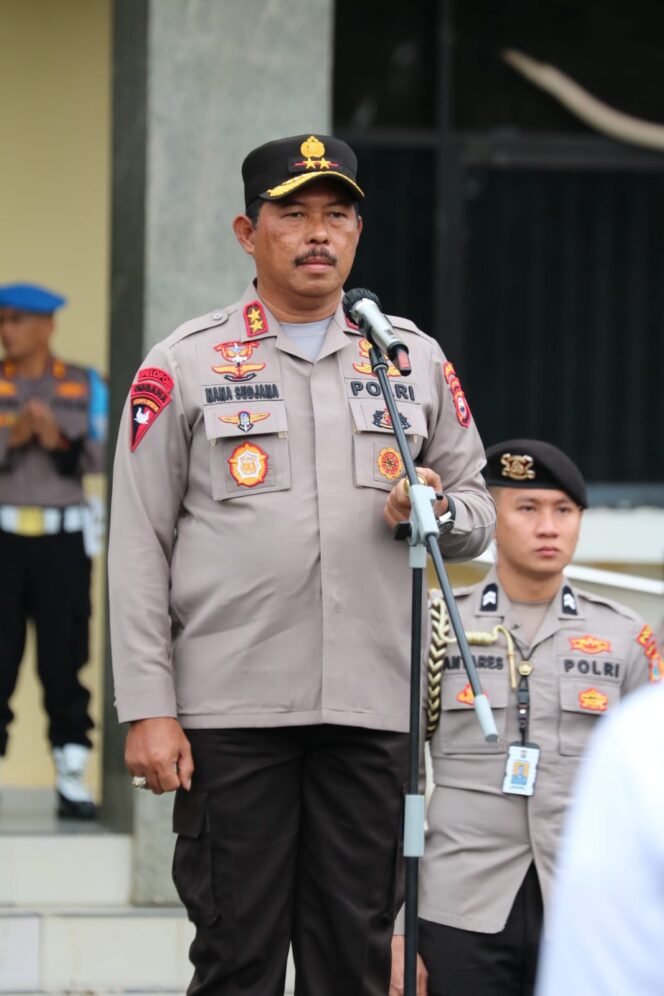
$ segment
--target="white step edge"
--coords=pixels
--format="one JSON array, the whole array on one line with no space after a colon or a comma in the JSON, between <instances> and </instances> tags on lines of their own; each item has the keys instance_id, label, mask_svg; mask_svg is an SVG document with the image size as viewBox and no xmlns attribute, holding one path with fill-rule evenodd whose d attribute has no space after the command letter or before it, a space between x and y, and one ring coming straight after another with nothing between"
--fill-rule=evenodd
<instances>
[{"instance_id":1,"label":"white step edge","mask_svg":"<svg viewBox=\"0 0 664 996\"><path fill-rule=\"evenodd\" d=\"M0 993L67 992L97 993L107 991L184 992L193 974L187 953L195 930L182 911L173 909L161 910L130 907L125 909L0 912Z\"/></svg>"},{"instance_id":2,"label":"white step edge","mask_svg":"<svg viewBox=\"0 0 664 996\"><path fill-rule=\"evenodd\" d=\"M190 981L193 970L188 958L188 950L195 931L182 910L129 907L125 909L75 910L27 910L19 912L0 911L0 993L4 996L59 996L105 996L137 996L142 993L151 996L182 996ZM292 961L289 957L285 996L294 993L294 973Z\"/></svg>"},{"instance_id":3,"label":"white step edge","mask_svg":"<svg viewBox=\"0 0 664 996\"><path fill-rule=\"evenodd\" d=\"M98 833L91 835L42 835L8 834L0 835L0 907L65 906L124 906L130 903L132 883L132 838L128 835Z\"/></svg>"}]
</instances>

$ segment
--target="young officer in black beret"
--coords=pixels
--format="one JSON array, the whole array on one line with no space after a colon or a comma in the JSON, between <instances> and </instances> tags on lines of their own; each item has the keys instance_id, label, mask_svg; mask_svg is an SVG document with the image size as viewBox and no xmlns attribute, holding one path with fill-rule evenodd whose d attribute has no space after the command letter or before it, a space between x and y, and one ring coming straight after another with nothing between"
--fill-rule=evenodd
<instances>
[{"instance_id":1,"label":"young officer in black beret","mask_svg":"<svg viewBox=\"0 0 664 996\"><path fill-rule=\"evenodd\" d=\"M431 753L435 786L428 810L428 832L420 879L420 955L428 973L428 996L528 996L533 990L541 926L563 822L576 769L590 734L601 716L611 712L627 692L659 676L659 660L649 627L631 610L608 599L576 589L565 579L564 570L573 558L587 496L584 478L572 460L555 446L540 440L512 439L488 448L485 475L497 506L496 566L481 583L456 591L457 603L500 735L497 744L484 743L472 707L472 694L453 635L437 604L432 614L435 632L429 664ZM402 937L394 938L393 996L401 992Z\"/></svg>"}]
</instances>

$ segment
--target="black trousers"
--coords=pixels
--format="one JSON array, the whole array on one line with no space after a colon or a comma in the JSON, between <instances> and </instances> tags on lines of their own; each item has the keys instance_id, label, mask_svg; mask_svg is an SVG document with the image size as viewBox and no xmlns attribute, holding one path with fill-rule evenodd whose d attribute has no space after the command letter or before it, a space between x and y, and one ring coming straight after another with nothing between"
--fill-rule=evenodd
<instances>
[{"instance_id":1,"label":"black trousers","mask_svg":"<svg viewBox=\"0 0 664 996\"><path fill-rule=\"evenodd\" d=\"M90 560L84 552L82 533L62 533L40 537L18 536L0 531L0 756L5 755L8 739L8 728L13 716L9 702L14 691L25 646L27 619L35 620L38 672L44 691L44 705L49 718L48 737L53 746L75 743L91 746L87 733L93 726L88 714L89 693L79 681L78 672L88 658L88 633L90 610Z\"/></svg>"},{"instance_id":2,"label":"black trousers","mask_svg":"<svg viewBox=\"0 0 664 996\"><path fill-rule=\"evenodd\" d=\"M178 833L173 868L175 885L198 931L189 953L195 969L188 996L283 996L288 946L293 943L297 996L386 996L389 984L391 942L401 850L403 791L407 776L407 735L328 725L255 730L188 731L196 767L191 792L177 791L174 809L174 830Z\"/></svg>"},{"instance_id":3,"label":"black trousers","mask_svg":"<svg viewBox=\"0 0 664 996\"><path fill-rule=\"evenodd\" d=\"M543 916L542 898L536 870L532 863L517 894L504 929L496 934L490 934L467 931L423 920L419 920L419 950L428 971L428 996L532 996L535 985L539 945Z\"/></svg>"}]
</instances>

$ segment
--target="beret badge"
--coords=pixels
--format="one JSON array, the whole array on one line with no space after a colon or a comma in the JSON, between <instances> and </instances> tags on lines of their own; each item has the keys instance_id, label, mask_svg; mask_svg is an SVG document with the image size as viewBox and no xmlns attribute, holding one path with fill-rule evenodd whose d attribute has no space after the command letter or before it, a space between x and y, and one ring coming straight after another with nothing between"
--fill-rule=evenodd
<instances>
[{"instance_id":1,"label":"beret badge","mask_svg":"<svg viewBox=\"0 0 664 996\"><path fill-rule=\"evenodd\" d=\"M532 457L528 455L514 455L507 453L501 456L501 464L502 466L501 475L515 481L533 480L536 476L534 469L533 470L534 461Z\"/></svg>"}]
</instances>

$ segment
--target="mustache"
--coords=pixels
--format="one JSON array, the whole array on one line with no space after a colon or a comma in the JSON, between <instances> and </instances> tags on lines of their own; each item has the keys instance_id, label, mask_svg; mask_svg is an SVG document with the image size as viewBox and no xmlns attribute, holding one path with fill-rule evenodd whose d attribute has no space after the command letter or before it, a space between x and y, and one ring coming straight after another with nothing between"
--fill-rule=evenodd
<instances>
[{"instance_id":1,"label":"mustache","mask_svg":"<svg viewBox=\"0 0 664 996\"><path fill-rule=\"evenodd\" d=\"M337 263L337 257L324 247L314 247L302 255L295 257L294 261L295 265L301 265L312 259L322 259L334 265Z\"/></svg>"}]
</instances>

